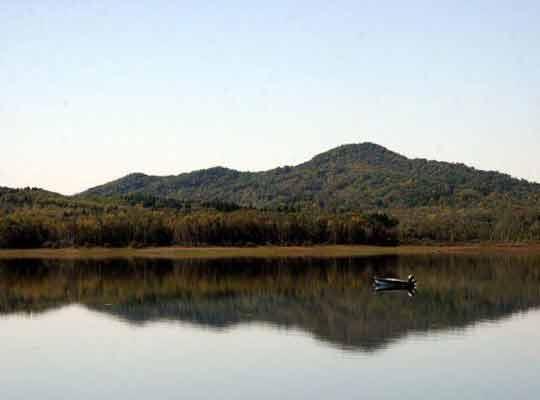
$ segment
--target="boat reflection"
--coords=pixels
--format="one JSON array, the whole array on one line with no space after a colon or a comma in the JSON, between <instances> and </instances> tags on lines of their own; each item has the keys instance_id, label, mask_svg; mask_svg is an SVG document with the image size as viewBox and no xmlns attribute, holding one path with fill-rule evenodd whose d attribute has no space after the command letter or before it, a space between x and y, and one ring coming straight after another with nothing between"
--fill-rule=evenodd
<instances>
[{"instance_id":1,"label":"boat reflection","mask_svg":"<svg viewBox=\"0 0 540 400\"><path fill-rule=\"evenodd\" d=\"M399 293L397 294L406 293L409 297L413 297L417 295L417 291L416 287L408 288L391 287L387 287L375 286L374 288L374 292L378 294L386 293Z\"/></svg>"}]
</instances>

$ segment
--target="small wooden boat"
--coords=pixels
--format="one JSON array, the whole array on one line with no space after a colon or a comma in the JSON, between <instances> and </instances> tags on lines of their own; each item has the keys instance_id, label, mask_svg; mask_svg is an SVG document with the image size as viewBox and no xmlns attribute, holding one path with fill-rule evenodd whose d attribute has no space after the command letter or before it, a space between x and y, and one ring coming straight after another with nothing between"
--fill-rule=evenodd
<instances>
[{"instance_id":1,"label":"small wooden boat","mask_svg":"<svg viewBox=\"0 0 540 400\"><path fill-rule=\"evenodd\" d=\"M375 292L397 292L406 291L410 297L416 296L416 281L413 275L409 275L407 280L404 280L392 278L383 278L375 277L373 285Z\"/></svg>"},{"instance_id":2,"label":"small wooden boat","mask_svg":"<svg viewBox=\"0 0 540 400\"><path fill-rule=\"evenodd\" d=\"M396 290L401 289L407 290L416 288L416 281L413 275L409 275L407 280L404 280L392 278L386 278L374 277L374 287L377 289L392 289Z\"/></svg>"}]
</instances>

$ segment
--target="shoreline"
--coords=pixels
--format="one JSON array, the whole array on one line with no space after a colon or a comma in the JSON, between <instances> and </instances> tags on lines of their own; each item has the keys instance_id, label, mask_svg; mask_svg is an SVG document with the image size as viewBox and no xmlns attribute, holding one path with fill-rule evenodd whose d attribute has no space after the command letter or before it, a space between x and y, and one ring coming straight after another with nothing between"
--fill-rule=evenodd
<instances>
[{"instance_id":1,"label":"shoreline","mask_svg":"<svg viewBox=\"0 0 540 400\"><path fill-rule=\"evenodd\" d=\"M540 243L521 244L499 243L479 243L481 244L437 245L406 245L391 247L358 245L287 246L231 247L184 247L178 246L166 247L130 248L74 248L52 249L0 249L0 259L29 259L33 258L54 259L95 259L120 258L192 259L247 258L286 258L303 257L328 258L397 255L480 254L495 254L540 255Z\"/></svg>"}]
</instances>

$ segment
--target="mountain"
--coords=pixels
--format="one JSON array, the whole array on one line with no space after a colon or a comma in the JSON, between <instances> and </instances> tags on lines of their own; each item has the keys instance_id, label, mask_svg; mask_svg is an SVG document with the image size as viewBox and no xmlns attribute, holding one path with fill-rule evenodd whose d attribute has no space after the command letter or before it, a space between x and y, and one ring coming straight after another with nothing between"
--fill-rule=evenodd
<instances>
[{"instance_id":1,"label":"mountain","mask_svg":"<svg viewBox=\"0 0 540 400\"><path fill-rule=\"evenodd\" d=\"M395 243L497 241L508 242L540 240L540 185L495 172L480 171L465 165L408 158L371 143L342 146L319 155L307 162L294 167L284 167L262 172L241 172L221 167L164 177L133 174L75 196L65 196L33 188L18 189L0 188L0 248L95 246L201 245L306 244L391 244Z\"/></svg>"},{"instance_id":2,"label":"mountain","mask_svg":"<svg viewBox=\"0 0 540 400\"><path fill-rule=\"evenodd\" d=\"M513 178L509 175L491 171L483 171L461 164L408 158L371 142L341 146L316 156L308 162L292 167L283 167L261 172L244 172L218 167L172 176L151 176L140 173L131 174L117 180L85 191L80 196L105 197L118 197L137 194L197 202L209 202L218 201L260 208L299 208L312 207L330 210L347 210L393 208L409 208L439 206L467 206L489 202L497 199L526 200L540 195L540 184Z\"/></svg>"}]
</instances>

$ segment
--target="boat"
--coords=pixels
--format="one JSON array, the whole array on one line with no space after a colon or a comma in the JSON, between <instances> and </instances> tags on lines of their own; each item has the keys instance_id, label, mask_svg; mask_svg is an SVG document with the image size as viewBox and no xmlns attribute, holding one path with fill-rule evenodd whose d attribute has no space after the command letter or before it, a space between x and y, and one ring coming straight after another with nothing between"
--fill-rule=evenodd
<instances>
[{"instance_id":1,"label":"boat","mask_svg":"<svg viewBox=\"0 0 540 400\"><path fill-rule=\"evenodd\" d=\"M412 274L409 275L407 280L398 279L394 278L388 278L374 277L374 287L379 290L384 289L391 289L395 290L402 289L407 290L416 288L416 280Z\"/></svg>"},{"instance_id":2,"label":"boat","mask_svg":"<svg viewBox=\"0 0 540 400\"><path fill-rule=\"evenodd\" d=\"M376 293L383 292L402 292L406 291L410 297L416 296L416 281L413 275L409 275L407 280L403 280L394 278L385 278L375 277L374 280L373 286Z\"/></svg>"}]
</instances>

